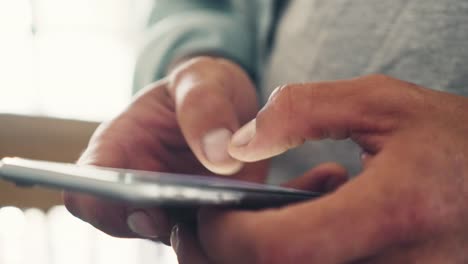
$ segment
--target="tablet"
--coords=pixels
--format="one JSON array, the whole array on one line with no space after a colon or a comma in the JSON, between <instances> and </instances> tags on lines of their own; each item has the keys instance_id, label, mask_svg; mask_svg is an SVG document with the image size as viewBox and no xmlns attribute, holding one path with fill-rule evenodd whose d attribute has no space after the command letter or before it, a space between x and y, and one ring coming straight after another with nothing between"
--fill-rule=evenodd
<instances>
[{"instance_id":1,"label":"tablet","mask_svg":"<svg viewBox=\"0 0 468 264\"><path fill-rule=\"evenodd\" d=\"M3 158L0 163L0 178L6 180L14 182L21 186L32 186L36 185L46 187L85 193L142 207L162 206L167 207L217 206L241 208L256 208L277 207L318 197L319 193L309 192L270 185L253 183L226 178L147 171L119 169L93 166L84 166L73 164L15 158Z\"/></svg>"}]
</instances>

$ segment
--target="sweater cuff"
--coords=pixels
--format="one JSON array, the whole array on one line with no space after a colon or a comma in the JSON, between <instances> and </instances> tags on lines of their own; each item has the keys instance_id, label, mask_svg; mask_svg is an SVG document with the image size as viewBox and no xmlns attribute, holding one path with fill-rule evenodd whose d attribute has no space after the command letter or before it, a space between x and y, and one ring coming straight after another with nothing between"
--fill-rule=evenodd
<instances>
[{"instance_id":1,"label":"sweater cuff","mask_svg":"<svg viewBox=\"0 0 468 264\"><path fill-rule=\"evenodd\" d=\"M147 33L148 41L144 44L136 63L134 85L134 92L148 84L164 77L167 73L168 67L173 61L195 54L204 54L202 53L215 54L233 60L244 68L252 76L256 75L254 71L256 63L254 32L243 17L232 15L220 14L204 11L180 13L164 19L155 24Z\"/></svg>"}]
</instances>

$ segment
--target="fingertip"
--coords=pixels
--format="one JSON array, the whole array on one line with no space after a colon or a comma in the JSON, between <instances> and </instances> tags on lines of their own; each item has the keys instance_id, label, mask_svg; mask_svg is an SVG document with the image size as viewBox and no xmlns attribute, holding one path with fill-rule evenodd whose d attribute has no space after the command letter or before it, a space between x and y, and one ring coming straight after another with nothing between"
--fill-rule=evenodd
<instances>
[{"instance_id":1,"label":"fingertip","mask_svg":"<svg viewBox=\"0 0 468 264\"><path fill-rule=\"evenodd\" d=\"M230 156L234 157L236 159L246 162L250 162L259 161L255 157L251 155L249 145L254 138L256 133L256 119L253 119L242 127L236 132L233 135L228 145L228 149L227 150Z\"/></svg>"},{"instance_id":2,"label":"fingertip","mask_svg":"<svg viewBox=\"0 0 468 264\"><path fill-rule=\"evenodd\" d=\"M242 170L244 166L243 162L231 156L228 151L228 145L230 141L232 133L228 129L222 128L215 129L208 129L208 132L202 133L197 133L201 136L191 136L186 138L187 142L196 158L197 163L202 165L206 169L215 174L227 176L233 175Z\"/></svg>"},{"instance_id":3,"label":"fingertip","mask_svg":"<svg viewBox=\"0 0 468 264\"><path fill-rule=\"evenodd\" d=\"M202 161L207 169L217 174L224 175L230 175L234 174L238 172L242 169L243 165L242 161L237 160L231 156L228 152L228 146L232 136L232 132L228 129L224 128L217 128L219 129L214 129L206 133L202 140L201 139L203 153L207 161Z\"/></svg>"},{"instance_id":4,"label":"fingertip","mask_svg":"<svg viewBox=\"0 0 468 264\"><path fill-rule=\"evenodd\" d=\"M278 134L274 133L266 133L265 130L259 132L257 126L257 119L253 119L241 128L233 135L228 147L228 151L231 156L239 160L246 162L253 162L267 159L287 151L288 147L286 144L278 143L284 141L279 138L278 140Z\"/></svg>"},{"instance_id":5,"label":"fingertip","mask_svg":"<svg viewBox=\"0 0 468 264\"><path fill-rule=\"evenodd\" d=\"M282 145L272 145L265 141L259 138L254 138L249 144L241 147L230 144L228 147L228 153L234 158L243 162L254 162L264 160L276 156L285 152L288 149L280 146Z\"/></svg>"},{"instance_id":6,"label":"fingertip","mask_svg":"<svg viewBox=\"0 0 468 264\"><path fill-rule=\"evenodd\" d=\"M244 167L244 163L240 161L236 160L231 161L233 162L226 162L223 164L205 164L205 167L212 172L221 175L225 176L229 176L233 175L237 173Z\"/></svg>"},{"instance_id":7,"label":"fingertip","mask_svg":"<svg viewBox=\"0 0 468 264\"><path fill-rule=\"evenodd\" d=\"M217 128L219 129L214 129L206 133L202 140L202 144L204 153L209 162L216 164L219 163L223 163L231 161L232 159L227 152L227 147L229 143L232 133L229 129L225 128Z\"/></svg>"},{"instance_id":8,"label":"fingertip","mask_svg":"<svg viewBox=\"0 0 468 264\"><path fill-rule=\"evenodd\" d=\"M244 147L250 143L255 136L256 132L256 119L253 119L237 131L232 137L231 142L230 142L233 147L240 147L238 148Z\"/></svg>"},{"instance_id":9,"label":"fingertip","mask_svg":"<svg viewBox=\"0 0 468 264\"><path fill-rule=\"evenodd\" d=\"M125 217L127 208L125 206L109 200L102 200L87 194L69 192L65 192L63 196L66 208L74 216L81 219L107 234L118 237L136 237L129 229Z\"/></svg>"}]
</instances>

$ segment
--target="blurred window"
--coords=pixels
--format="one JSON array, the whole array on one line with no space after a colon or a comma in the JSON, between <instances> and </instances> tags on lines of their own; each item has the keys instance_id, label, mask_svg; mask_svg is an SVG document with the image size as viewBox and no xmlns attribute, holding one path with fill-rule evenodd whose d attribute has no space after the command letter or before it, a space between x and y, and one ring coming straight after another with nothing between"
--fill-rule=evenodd
<instances>
[{"instance_id":1,"label":"blurred window","mask_svg":"<svg viewBox=\"0 0 468 264\"><path fill-rule=\"evenodd\" d=\"M135 52L136 39L142 27L145 15L150 9L151 1L117 0L0 0L0 113L16 113L98 121L110 118L123 108L130 98Z\"/></svg>"},{"instance_id":2,"label":"blurred window","mask_svg":"<svg viewBox=\"0 0 468 264\"><path fill-rule=\"evenodd\" d=\"M15 207L0 207L0 264L47 264L51 263L60 264L123 264L146 263L158 263L173 264L178 263L172 248L148 240L115 238L105 234L86 223L74 217L62 206L54 206L46 212L33 208L22 210Z\"/></svg>"}]
</instances>

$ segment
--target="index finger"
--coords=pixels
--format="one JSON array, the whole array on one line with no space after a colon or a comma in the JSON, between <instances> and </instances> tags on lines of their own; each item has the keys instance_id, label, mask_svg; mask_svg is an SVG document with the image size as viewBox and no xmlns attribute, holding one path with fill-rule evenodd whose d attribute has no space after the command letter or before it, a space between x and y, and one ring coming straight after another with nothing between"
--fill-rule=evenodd
<instances>
[{"instance_id":1,"label":"index finger","mask_svg":"<svg viewBox=\"0 0 468 264\"><path fill-rule=\"evenodd\" d=\"M334 139L344 139L349 137L356 141L367 153L376 153L383 143L381 135L387 133L408 119L412 105L406 99L417 93L417 89L411 89L410 85L404 82L380 75L375 75L356 79L330 82L295 84L279 87L267 103L254 119L235 133L229 147L230 154L237 159L245 161L255 161L271 157L282 153L303 143L307 140Z\"/></svg>"}]
</instances>

